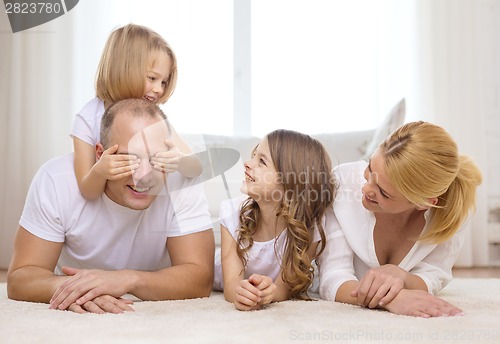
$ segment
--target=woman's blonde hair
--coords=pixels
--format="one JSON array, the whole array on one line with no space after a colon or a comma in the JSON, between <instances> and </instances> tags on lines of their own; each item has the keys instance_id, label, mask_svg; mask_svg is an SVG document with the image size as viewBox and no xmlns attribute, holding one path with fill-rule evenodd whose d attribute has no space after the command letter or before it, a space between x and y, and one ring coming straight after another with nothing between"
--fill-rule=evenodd
<instances>
[{"instance_id":1,"label":"woman's blonde hair","mask_svg":"<svg viewBox=\"0 0 500 344\"><path fill-rule=\"evenodd\" d=\"M321 242L314 258L315 260L324 250L326 240L322 221L327 208L332 206L335 194L335 186L331 161L323 145L318 141L307 135L294 131L281 129L271 132L267 136L271 158L278 173L280 182L283 187L283 196L276 212L277 217L281 216L286 222L286 242L281 264L281 275L283 280L290 288L291 298L308 299L307 291L313 280L314 271L308 250L313 243L313 236L316 229L320 233ZM253 244L253 237L259 225L259 206L255 200L248 198L242 205L240 213L240 228L237 243L238 255L246 267L246 254Z\"/></svg>"},{"instance_id":2,"label":"woman's blonde hair","mask_svg":"<svg viewBox=\"0 0 500 344\"><path fill-rule=\"evenodd\" d=\"M463 223L471 211L475 211L476 189L482 182L481 172L469 157L459 155L456 143L452 138L442 127L426 122L418 121L403 125L389 136L379 147L381 153L385 160L385 167L389 177L396 189L404 195L408 200L416 205L430 208L430 216L427 232L419 238L434 243L439 243L451 238ZM433 198L439 199L436 205L428 201Z\"/></svg>"},{"instance_id":3,"label":"woman's blonde hair","mask_svg":"<svg viewBox=\"0 0 500 344\"><path fill-rule=\"evenodd\" d=\"M96 96L106 102L113 103L122 99L135 98L144 98L144 87L148 68L154 64L158 53L163 52L169 56L171 63L170 74L168 78L166 88L158 103L165 103L174 91L177 79L177 63L175 55L168 43L157 33L146 27L133 24L129 24L113 31L107 41L101 56L96 75Z\"/></svg>"}]
</instances>

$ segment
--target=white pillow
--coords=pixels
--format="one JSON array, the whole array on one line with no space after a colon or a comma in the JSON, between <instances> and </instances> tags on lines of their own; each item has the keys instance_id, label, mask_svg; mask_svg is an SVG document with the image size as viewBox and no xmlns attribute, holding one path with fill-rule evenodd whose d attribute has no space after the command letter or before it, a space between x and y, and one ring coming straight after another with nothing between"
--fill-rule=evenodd
<instances>
[{"instance_id":1,"label":"white pillow","mask_svg":"<svg viewBox=\"0 0 500 344\"><path fill-rule=\"evenodd\" d=\"M368 161L371 157L382 141L387 137L395 130L404 124L405 116L405 100L404 98L400 101L399 101L386 117L382 123L377 127L373 136L371 140L368 144L362 159Z\"/></svg>"}]
</instances>

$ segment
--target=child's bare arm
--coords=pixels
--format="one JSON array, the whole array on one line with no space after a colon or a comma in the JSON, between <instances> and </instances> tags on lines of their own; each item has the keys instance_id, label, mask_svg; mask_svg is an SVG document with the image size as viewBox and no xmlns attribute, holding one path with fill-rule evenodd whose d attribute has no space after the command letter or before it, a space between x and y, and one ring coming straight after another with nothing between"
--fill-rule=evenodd
<instances>
[{"instance_id":1,"label":"child's bare arm","mask_svg":"<svg viewBox=\"0 0 500 344\"><path fill-rule=\"evenodd\" d=\"M236 299L236 288L240 285L240 281L244 279L243 269L243 265L236 251L236 242L225 226L221 225L221 260L224 285L224 296L227 301L232 302Z\"/></svg>"},{"instance_id":2,"label":"child's bare arm","mask_svg":"<svg viewBox=\"0 0 500 344\"><path fill-rule=\"evenodd\" d=\"M243 264L236 251L237 244L235 240L226 228L221 224L221 257L224 285L224 295L226 300L233 303L236 309L244 311L258 309L262 306L259 304L261 292L246 279L244 279L244 273Z\"/></svg>"},{"instance_id":3,"label":"child's bare arm","mask_svg":"<svg viewBox=\"0 0 500 344\"><path fill-rule=\"evenodd\" d=\"M90 175L92 168L96 162L96 157L95 148L87 143L75 137L73 138L74 152L74 165L75 173L79 189L82 194L86 199L91 200L98 198L104 190L106 179L98 175Z\"/></svg>"}]
</instances>

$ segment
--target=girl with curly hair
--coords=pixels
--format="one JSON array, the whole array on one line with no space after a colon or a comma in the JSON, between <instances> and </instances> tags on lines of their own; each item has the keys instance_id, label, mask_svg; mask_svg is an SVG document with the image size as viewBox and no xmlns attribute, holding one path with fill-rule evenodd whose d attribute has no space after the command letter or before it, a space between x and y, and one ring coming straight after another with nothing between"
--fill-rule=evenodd
<instances>
[{"instance_id":1,"label":"girl with curly hair","mask_svg":"<svg viewBox=\"0 0 500 344\"><path fill-rule=\"evenodd\" d=\"M245 177L240 190L249 197L227 200L222 203L220 215L221 227L221 248L216 254L214 289L223 290L226 300L233 303L238 310L254 310L272 302L286 300L292 298L309 300L308 291L312 284L315 274L314 260L321 254L325 245L324 227L333 214L332 205L335 189L330 158L322 144L309 136L298 132L287 130L277 130L268 134L253 151L251 159L245 163Z\"/></svg>"}]
</instances>

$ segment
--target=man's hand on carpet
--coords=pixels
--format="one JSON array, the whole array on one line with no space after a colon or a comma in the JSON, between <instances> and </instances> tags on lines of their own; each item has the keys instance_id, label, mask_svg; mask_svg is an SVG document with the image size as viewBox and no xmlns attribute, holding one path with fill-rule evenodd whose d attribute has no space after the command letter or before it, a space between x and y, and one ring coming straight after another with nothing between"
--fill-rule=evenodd
<instances>
[{"instance_id":1,"label":"man's hand on carpet","mask_svg":"<svg viewBox=\"0 0 500 344\"><path fill-rule=\"evenodd\" d=\"M126 311L135 311L130 305L134 303L132 301L114 297L109 295L104 295L97 297L93 301L88 301L82 305L78 305L75 303L71 304L67 309L76 313L90 313L103 314L107 313L120 314Z\"/></svg>"},{"instance_id":2,"label":"man's hand on carpet","mask_svg":"<svg viewBox=\"0 0 500 344\"><path fill-rule=\"evenodd\" d=\"M99 296L104 295L110 295L119 298L128 292L127 287L129 280L126 276L126 274L121 271L87 270L81 270L67 267L63 267L62 272L71 277L61 284L55 292L52 297L49 308L54 309L67 309L70 305L75 304L81 306L88 302L93 300Z\"/></svg>"}]
</instances>

